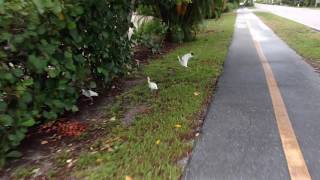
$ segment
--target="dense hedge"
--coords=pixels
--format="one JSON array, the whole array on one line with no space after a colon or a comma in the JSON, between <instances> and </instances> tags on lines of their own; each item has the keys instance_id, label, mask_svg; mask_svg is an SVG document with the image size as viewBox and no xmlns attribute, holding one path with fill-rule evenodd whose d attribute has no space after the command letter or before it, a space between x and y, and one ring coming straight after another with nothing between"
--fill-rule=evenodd
<instances>
[{"instance_id":1,"label":"dense hedge","mask_svg":"<svg viewBox=\"0 0 320 180\"><path fill-rule=\"evenodd\" d=\"M4 158L12 156L18 156L18 152L12 151L24 138L28 128L43 121L53 120L66 111L77 111L76 102L82 89L94 89L98 85L104 86L116 76L125 72L130 61L130 42L127 37L129 24L130 3L126 0L16 0L0 1L0 167L4 162Z\"/></svg>"}]
</instances>

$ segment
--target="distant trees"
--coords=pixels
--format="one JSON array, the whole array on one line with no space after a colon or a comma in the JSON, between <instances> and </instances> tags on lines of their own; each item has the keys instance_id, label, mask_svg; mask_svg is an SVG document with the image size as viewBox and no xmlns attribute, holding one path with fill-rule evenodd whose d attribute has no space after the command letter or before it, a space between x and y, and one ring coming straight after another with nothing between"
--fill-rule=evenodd
<instances>
[{"instance_id":1,"label":"distant trees","mask_svg":"<svg viewBox=\"0 0 320 180\"><path fill-rule=\"evenodd\" d=\"M292 6L299 6L297 5L302 6L311 7L315 6L316 0L261 0L256 2L259 2L269 4L284 4Z\"/></svg>"},{"instance_id":2,"label":"distant trees","mask_svg":"<svg viewBox=\"0 0 320 180\"><path fill-rule=\"evenodd\" d=\"M224 8L225 4L225 0L161 0L163 1L155 0L137 0L137 6L142 6L149 7L149 12L153 16L161 19L168 27L168 36L170 40L177 41L189 41L194 39L196 34L196 30L199 24L204 18L209 17L219 17Z\"/></svg>"}]
</instances>

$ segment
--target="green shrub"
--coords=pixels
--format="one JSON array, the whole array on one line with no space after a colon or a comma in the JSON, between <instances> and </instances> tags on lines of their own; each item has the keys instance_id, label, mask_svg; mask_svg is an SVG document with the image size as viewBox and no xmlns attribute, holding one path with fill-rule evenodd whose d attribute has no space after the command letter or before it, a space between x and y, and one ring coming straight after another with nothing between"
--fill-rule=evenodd
<instances>
[{"instance_id":1,"label":"green shrub","mask_svg":"<svg viewBox=\"0 0 320 180\"><path fill-rule=\"evenodd\" d=\"M144 5L138 5L137 10L136 8L136 12L140 15L149 16L154 16L154 12L152 8L152 6Z\"/></svg>"},{"instance_id":2,"label":"green shrub","mask_svg":"<svg viewBox=\"0 0 320 180\"><path fill-rule=\"evenodd\" d=\"M185 36L184 32L180 26L176 25L177 26L172 26L170 29L170 39L174 42L182 43L183 42L185 38L183 37Z\"/></svg>"},{"instance_id":3,"label":"green shrub","mask_svg":"<svg viewBox=\"0 0 320 180\"><path fill-rule=\"evenodd\" d=\"M160 0L162 1L156 0L137 0L139 4L150 7L153 7L149 9L153 10L152 14L156 17L162 20L168 27L168 33L170 40L174 41L179 42L182 37L182 41L189 41L195 39L195 31L204 18L208 16L214 12L220 13L224 3L224 0ZM183 35L180 34L182 30Z\"/></svg>"},{"instance_id":4,"label":"green shrub","mask_svg":"<svg viewBox=\"0 0 320 180\"><path fill-rule=\"evenodd\" d=\"M53 120L66 111L77 111L76 102L82 89L92 89L97 87L103 87L115 77L125 72L130 59L130 42L127 36L129 21L130 4L125 0L63 0L16 0L0 1L0 122L0 166L3 165L6 157L15 157L20 154L14 150L24 138L28 128L44 121Z\"/></svg>"},{"instance_id":5,"label":"green shrub","mask_svg":"<svg viewBox=\"0 0 320 180\"><path fill-rule=\"evenodd\" d=\"M157 19L153 19L150 21L148 21L142 24L140 28L139 26L139 31L137 31L141 34L153 35L158 36L164 36L167 30L167 28L165 24L160 21L162 20Z\"/></svg>"},{"instance_id":6,"label":"green shrub","mask_svg":"<svg viewBox=\"0 0 320 180\"><path fill-rule=\"evenodd\" d=\"M239 6L237 2L232 2L234 3L228 2L226 7L224 11L225 12L233 11L234 10L239 8Z\"/></svg>"},{"instance_id":7,"label":"green shrub","mask_svg":"<svg viewBox=\"0 0 320 180\"><path fill-rule=\"evenodd\" d=\"M156 18L153 19L149 21L146 21L143 23L141 25L135 32L133 38L136 42L136 43L144 46L152 50L153 54L159 51L165 38L166 34L168 28L165 23L161 22L161 20Z\"/></svg>"}]
</instances>

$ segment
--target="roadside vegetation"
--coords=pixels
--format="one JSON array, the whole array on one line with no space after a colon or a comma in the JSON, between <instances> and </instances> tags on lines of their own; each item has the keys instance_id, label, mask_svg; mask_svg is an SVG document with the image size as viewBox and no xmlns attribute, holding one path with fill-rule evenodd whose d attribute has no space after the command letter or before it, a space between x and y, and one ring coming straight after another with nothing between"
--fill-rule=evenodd
<instances>
[{"instance_id":1,"label":"roadside vegetation","mask_svg":"<svg viewBox=\"0 0 320 180\"><path fill-rule=\"evenodd\" d=\"M0 2L0 162L0 178L18 179L25 178L77 177L120 179L126 175L141 178L161 177L165 179L180 177L183 168L177 165L177 161L187 156L192 147L192 141L199 129L201 122L199 117L211 93L215 82L222 70L222 66L232 34L235 14L222 14L238 7L239 1L211 0L166 0L162 1L148 0L102 0L93 0L89 2L84 0L51 0L41 1L14 0ZM187 68L180 66L177 56L181 56L192 51L195 55ZM132 19L135 15L147 19L138 27L132 28ZM155 91L148 90L146 76L158 84L159 90Z\"/></svg>"},{"instance_id":2,"label":"roadside vegetation","mask_svg":"<svg viewBox=\"0 0 320 180\"><path fill-rule=\"evenodd\" d=\"M289 6L304 7L311 7L311 8L315 7L316 0L271 0L273 1L269 0L257 0L256 3L268 4L277 5L285 5Z\"/></svg>"},{"instance_id":3,"label":"roadside vegetation","mask_svg":"<svg viewBox=\"0 0 320 180\"><path fill-rule=\"evenodd\" d=\"M191 150L193 145L191 141L197 132L193 129L199 125L199 116L205 103L210 96L216 80L222 71L222 67L233 32L233 27L235 18L235 14L231 13L224 15L219 21L212 20L205 22L206 26L199 35L196 41L184 44L172 52L159 59L153 61L144 67L141 73L144 77L149 76L159 85L159 92L150 92L146 84L142 84L133 88L119 96L116 105L111 108L120 110L123 103L130 103L130 106L135 107L144 104L148 106L148 112L140 115L135 120L134 124L130 127L116 126L112 127L111 132L112 138L119 137L121 138L113 143L118 147L114 152L100 152L93 155L86 152L80 156L77 164L78 168L73 175L89 177L89 179L106 178L122 179L126 175L136 178L154 179L156 177L160 179L177 179L181 176L182 168L177 165L177 161L186 156ZM191 51L195 53L195 59L191 60L189 68L184 68L178 63L177 56ZM105 137L101 142L107 141L110 137ZM97 159L105 163L96 164ZM115 112L117 119L122 115Z\"/></svg>"},{"instance_id":4,"label":"roadside vegetation","mask_svg":"<svg viewBox=\"0 0 320 180\"><path fill-rule=\"evenodd\" d=\"M41 1L13 0L11 1L0 1L0 121L0 167L4 166L7 158L18 158L23 155L17 149L28 134L30 129L38 127L44 124L57 122L59 131L69 131L61 134L79 135L86 128L76 123L65 123L60 119L66 115L81 111L79 104L81 99L86 99L93 103L93 97L97 97L102 92L112 89L114 81L118 80L122 77L131 73L139 63L133 56L138 48L151 50L153 54L157 54L165 42L177 42L181 43L196 40L202 21L206 18L217 18L230 7L225 0L166 0L162 1L152 0L97 0L88 1L82 0L51 0ZM132 15L137 12L141 12L141 16L150 15L152 20L136 31L132 37L128 33L132 27L131 21ZM77 129L81 132L74 131Z\"/></svg>"},{"instance_id":5,"label":"roadside vegetation","mask_svg":"<svg viewBox=\"0 0 320 180\"><path fill-rule=\"evenodd\" d=\"M316 63L319 68L320 60L320 32L314 30L301 24L295 22L266 12L255 12L256 15L265 23L282 39L290 46L294 49L301 55L307 59L311 61L311 63Z\"/></svg>"},{"instance_id":6,"label":"roadside vegetation","mask_svg":"<svg viewBox=\"0 0 320 180\"><path fill-rule=\"evenodd\" d=\"M198 134L202 120L201 115L211 95L216 81L223 69L223 63L233 34L235 18L235 13L226 13L218 20L206 20L199 31L196 41L184 43L169 53L142 66L130 76L142 79L142 83L134 86L115 97L115 101L104 109L106 116L96 128L104 129L104 133L95 139L91 139L89 144L84 145L76 154L67 147L54 157L52 163L54 164L47 173L52 178L59 178L115 179L177 179L182 176L183 166L177 162L188 156L192 149L194 139ZM12 178L21 178L32 177L35 170L40 170L36 163L13 171ZM189 68L181 67L176 56L190 52L191 51L196 55L189 63ZM125 116L129 109L135 109L139 107L143 107L142 111L135 115L131 122L123 122ZM159 90L151 92L146 82L147 75L158 84ZM33 169L25 172L26 167Z\"/></svg>"}]
</instances>

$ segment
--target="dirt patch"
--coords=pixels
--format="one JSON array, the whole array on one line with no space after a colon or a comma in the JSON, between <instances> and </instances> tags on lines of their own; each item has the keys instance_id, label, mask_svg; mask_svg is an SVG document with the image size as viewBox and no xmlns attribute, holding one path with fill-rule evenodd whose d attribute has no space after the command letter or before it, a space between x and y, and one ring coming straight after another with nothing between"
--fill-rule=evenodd
<instances>
[{"instance_id":1,"label":"dirt patch","mask_svg":"<svg viewBox=\"0 0 320 180\"><path fill-rule=\"evenodd\" d=\"M215 33L224 32L224 30L216 31L218 30L209 30L205 31L201 34L207 35L208 34Z\"/></svg>"},{"instance_id":2,"label":"dirt patch","mask_svg":"<svg viewBox=\"0 0 320 180\"><path fill-rule=\"evenodd\" d=\"M122 117L122 122L126 125L131 125L134 121L136 116L140 114L145 113L148 111L149 111L149 107L146 105L137 105L139 106L131 107L125 114L123 119Z\"/></svg>"},{"instance_id":3,"label":"dirt patch","mask_svg":"<svg viewBox=\"0 0 320 180\"><path fill-rule=\"evenodd\" d=\"M154 54L151 49L141 46L137 46L134 51L134 55L133 59L135 60L138 65L141 64L147 64L150 59L154 59L158 58L176 48L179 46L178 44L169 42L164 40L163 47L159 52Z\"/></svg>"}]
</instances>

